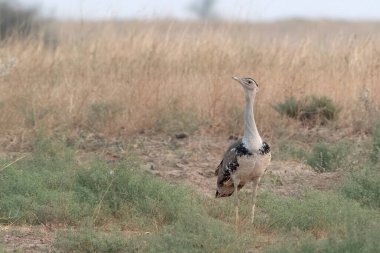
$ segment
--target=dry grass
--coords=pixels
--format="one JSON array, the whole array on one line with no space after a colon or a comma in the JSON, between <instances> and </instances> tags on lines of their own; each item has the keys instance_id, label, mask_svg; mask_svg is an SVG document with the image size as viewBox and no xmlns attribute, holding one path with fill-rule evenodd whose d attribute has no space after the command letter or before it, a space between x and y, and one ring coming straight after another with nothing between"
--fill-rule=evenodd
<instances>
[{"instance_id":1,"label":"dry grass","mask_svg":"<svg viewBox=\"0 0 380 253\"><path fill-rule=\"evenodd\" d=\"M0 47L0 65L5 66L10 59L16 58L18 63L0 77L0 132L5 133L23 133L43 127L48 130L73 129L84 128L107 133L115 133L122 129L124 133L132 133L144 129L154 127L159 116L175 111L195 113L199 118L206 119L213 131L232 132L230 120L236 120L236 108L243 103L242 90L229 78L233 75L253 76L261 86L256 110L260 128L268 138L272 136L271 128L281 117L269 106L282 101L289 96L302 97L306 95L327 95L343 107L338 124L358 130L369 127L370 119L379 111L380 91L380 31L375 24L365 23L350 24L322 22L312 23L292 21L274 24L208 24L161 21L160 22L94 23L77 24L73 23L57 24L59 43L57 50L45 49L42 40L14 41L6 43Z\"/></svg>"}]
</instances>

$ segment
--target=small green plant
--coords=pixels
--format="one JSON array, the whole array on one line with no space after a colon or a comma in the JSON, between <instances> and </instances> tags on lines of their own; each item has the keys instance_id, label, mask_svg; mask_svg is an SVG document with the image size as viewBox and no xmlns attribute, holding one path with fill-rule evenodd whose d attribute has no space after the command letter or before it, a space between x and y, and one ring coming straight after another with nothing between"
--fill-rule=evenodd
<instances>
[{"instance_id":1,"label":"small green plant","mask_svg":"<svg viewBox=\"0 0 380 253\"><path fill-rule=\"evenodd\" d=\"M320 172L326 172L335 170L342 165L348 152L348 146L344 143L335 144L335 145L323 143L316 143L313 148L310 154L306 155L306 160L307 164L311 166L315 171Z\"/></svg>"},{"instance_id":2,"label":"small green plant","mask_svg":"<svg viewBox=\"0 0 380 253\"><path fill-rule=\"evenodd\" d=\"M374 208L380 208L380 165L372 165L370 164L357 171L353 171L347 175L342 188L343 193L349 198L354 199L367 206Z\"/></svg>"},{"instance_id":3,"label":"small green plant","mask_svg":"<svg viewBox=\"0 0 380 253\"><path fill-rule=\"evenodd\" d=\"M341 109L336 105L334 103L331 99L325 96L318 97L316 96L307 96L303 102L302 100L302 105L299 117L301 121L316 121L321 123L319 124L324 124L332 120L336 119Z\"/></svg>"},{"instance_id":4,"label":"small green plant","mask_svg":"<svg viewBox=\"0 0 380 253\"><path fill-rule=\"evenodd\" d=\"M338 115L341 110L341 108L334 103L331 99L325 96L308 96L303 99L297 101L294 97L290 97L283 102L273 106L274 109L282 115L295 119L302 121L300 122L316 125L323 125L329 122L337 119Z\"/></svg>"},{"instance_id":5,"label":"small green plant","mask_svg":"<svg viewBox=\"0 0 380 253\"><path fill-rule=\"evenodd\" d=\"M380 123L377 123L374 127L372 135L372 151L370 155L371 160L375 163L380 162Z\"/></svg>"},{"instance_id":6,"label":"small green plant","mask_svg":"<svg viewBox=\"0 0 380 253\"><path fill-rule=\"evenodd\" d=\"M374 208L380 208L380 167L379 163L380 159L380 122L374 126L372 137L372 145L371 150L369 150L365 153L369 153L369 159L361 168L351 171L347 174L344 182L342 188L343 193L349 198L355 199L364 205Z\"/></svg>"},{"instance_id":7,"label":"small green plant","mask_svg":"<svg viewBox=\"0 0 380 253\"><path fill-rule=\"evenodd\" d=\"M278 104L273 106L274 109L282 115L284 115L290 118L292 118L297 119L299 115L299 102L293 97L291 97L287 99L282 103L278 103Z\"/></svg>"},{"instance_id":8,"label":"small green plant","mask_svg":"<svg viewBox=\"0 0 380 253\"><path fill-rule=\"evenodd\" d=\"M285 160L294 159L300 162L306 163L312 167L315 171L320 172L326 172L333 171L343 166L347 163L346 158L348 156L350 149L349 143L343 142L332 144L318 142L314 144L310 152L307 152L307 150L304 146L300 146L298 143L294 143L287 140L283 140L279 142L278 147L279 147L277 158L281 160Z\"/></svg>"}]
</instances>

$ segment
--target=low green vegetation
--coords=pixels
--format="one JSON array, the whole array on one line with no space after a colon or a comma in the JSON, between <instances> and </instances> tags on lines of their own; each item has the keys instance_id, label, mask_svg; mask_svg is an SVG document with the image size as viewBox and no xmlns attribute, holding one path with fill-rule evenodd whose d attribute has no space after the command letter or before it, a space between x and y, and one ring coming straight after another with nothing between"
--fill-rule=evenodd
<instances>
[{"instance_id":1,"label":"low green vegetation","mask_svg":"<svg viewBox=\"0 0 380 253\"><path fill-rule=\"evenodd\" d=\"M306 156L306 160L307 164L311 166L315 171L320 172L333 171L343 166L345 161L345 160L349 153L349 143L342 142L334 145L323 143L318 143L314 144L312 151Z\"/></svg>"},{"instance_id":2,"label":"low green vegetation","mask_svg":"<svg viewBox=\"0 0 380 253\"><path fill-rule=\"evenodd\" d=\"M284 102L274 105L273 107L276 111L282 115L286 116L290 118L297 119L299 116L299 104L295 97L289 97L291 98L287 98Z\"/></svg>"},{"instance_id":3,"label":"low green vegetation","mask_svg":"<svg viewBox=\"0 0 380 253\"><path fill-rule=\"evenodd\" d=\"M79 225L83 222L89 222L99 225L105 224L116 217L123 220L126 226L134 225L147 228L153 224L159 225L171 223L178 219L178 215L191 207L192 200L187 192L183 188L163 183L147 174L134 169L134 165L126 160L115 166L108 166L103 162L96 159L85 167L79 166L75 161L73 151L64 147L62 143L43 139L35 142L33 155L31 159L26 159L17 163L1 172L0 185L1 223L24 223L33 224L59 222L68 225ZM138 224L131 224L131 217L134 217L133 223L139 220Z\"/></svg>"},{"instance_id":4,"label":"low green vegetation","mask_svg":"<svg viewBox=\"0 0 380 253\"><path fill-rule=\"evenodd\" d=\"M337 119L341 108L337 105L329 98L325 96L308 96L302 99L297 100L293 97L288 98L284 102L274 105L273 108L279 113L290 118L296 119L304 123L315 125L324 125L330 121L333 121Z\"/></svg>"},{"instance_id":5,"label":"low green vegetation","mask_svg":"<svg viewBox=\"0 0 380 253\"><path fill-rule=\"evenodd\" d=\"M357 202L349 200L340 195L330 192L323 193L319 192L307 192L303 197L288 197L272 195L263 196L263 198L258 204L264 212L268 216L264 223L266 227L283 230L289 230L296 229L304 231L316 231L320 230L327 231L333 229L343 228L349 220L351 224L364 224L369 222L371 218L376 216L375 212L362 208Z\"/></svg>"},{"instance_id":6,"label":"low green vegetation","mask_svg":"<svg viewBox=\"0 0 380 253\"><path fill-rule=\"evenodd\" d=\"M108 233L101 231L97 231L96 229L82 228L82 229L70 231L62 232L58 232L56 239L54 242L54 246L56 249L60 249L66 252L106 252L110 253L115 252L124 252L128 245L127 241L121 232L114 232Z\"/></svg>"},{"instance_id":7,"label":"low green vegetation","mask_svg":"<svg viewBox=\"0 0 380 253\"><path fill-rule=\"evenodd\" d=\"M372 139L372 143L370 145L372 150L367 151L370 153L368 161L364 164L362 164L355 169L352 169L346 176L345 181L342 187L343 193L348 197L356 200L364 205L374 208L380 208L380 166L379 162L380 148L380 124L376 124L373 129Z\"/></svg>"},{"instance_id":8,"label":"low green vegetation","mask_svg":"<svg viewBox=\"0 0 380 253\"><path fill-rule=\"evenodd\" d=\"M363 227L351 228L347 234L343 239L338 236L331 235L328 239L324 239L319 241L315 240L305 240L301 242L291 244L286 242L287 245L268 250L267 249L266 253L317 253L321 252L332 253L355 253L359 252L364 253L374 253L379 252L380 246L380 242L378 239L378 235L380 232L379 226L372 226L368 227Z\"/></svg>"},{"instance_id":9,"label":"low green vegetation","mask_svg":"<svg viewBox=\"0 0 380 253\"><path fill-rule=\"evenodd\" d=\"M250 193L242 191L239 195L240 199L240 227L237 233L234 227L234 208L232 199L207 199L187 188L166 182L138 169L137 163L130 158L112 165L95 158L84 165L79 165L76 161L76 151L66 147L63 141L40 137L34 141L32 154L8 166L10 161L0 161L0 222L4 224L25 225L46 224L59 224L65 228L56 233L53 243L54 250L61 252L243 252L260 246L260 233L264 231L272 237L271 247L267 246L261 251L273 252L377 252L380 247L377 237L380 225L379 166L370 159L367 166L362 166L347 173L341 187L327 192L311 190L298 196L282 196L266 191L260 192L258 199L255 226L250 225L251 199ZM306 162L308 156L331 148L334 153L343 148L342 155L347 153L345 144L338 144L320 147L316 143L307 156L303 156Z\"/></svg>"},{"instance_id":10,"label":"low green vegetation","mask_svg":"<svg viewBox=\"0 0 380 253\"><path fill-rule=\"evenodd\" d=\"M268 217L270 222L271 220L275 224L283 224L279 228L291 230L295 228L308 231L311 229L323 230L326 235L322 240L317 240L313 237L309 237L300 241L289 241L265 251L272 253L308 252L353 253L357 252L374 253L380 251L380 241L377 239L380 232L380 215L379 211L380 205L380 167L373 154L377 154L378 150L379 131L380 125L375 125L371 143L367 143L367 146L372 148L365 150L367 160L355 166L351 166L349 171L344 174L344 179L338 192L318 193L307 193L303 199L297 200L293 198L278 198L279 202L274 202L267 211L278 215ZM289 226L284 226L284 221L288 221ZM263 201L264 209L267 201ZM279 221L273 217L281 218Z\"/></svg>"},{"instance_id":11,"label":"low green vegetation","mask_svg":"<svg viewBox=\"0 0 380 253\"><path fill-rule=\"evenodd\" d=\"M166 183L138 169L133 162L123 161L113 167L95 158L89 165L83 167L76 164L73 150L65 148L61 142L42 138L35 141L33 155L28 159L21 160L1 171L0 184L0 223L5 224L45 224L58 223L65 226L74 226L76 229L58 233L54 243L56 249L72 252L203 252L228 252L245 248L247 244L243 237L238 237L232 227L208 216L199 196L183 187ZM121 234L130 231L142 234L149 232L149 236L134 236L129 238ZM100 229L105 225L114 227L111 233L106 233ZM4 160L1 164L7 164Z\"/></svg>"},{"instance_id":12,"label":"low green vegetation","mask_svg":"<svg viewBox=\"0 0 380 253\"><path fill-rule=\"evenodd\" d=\"M380 162L380 122L379 122L374 126L372 136L372 153L371 151L370 157L373 163L377 163Z\"/></svg>"},{"instance_id":13,"label":"low green vegetation","mask_svg":"<svg viewBox=\"0 0 380 253\"><path fill-rule=\"evenodd\" d=\"M348 199L342 194L330 191L330 192L310 191L299 197L290 197L280 196L268 192L260 194L257 204L259 208L259 214L256 222L256 226L262 229L288 233L289 231L296 230L313 232L318 231L345 231L348 226L352 226L370 224L373 219L380 218L380 214L372 210L361 207L359 203L353 200ZM234 215L234 210L232 200L227 203L223 202L214 202L210 203L209 211L210 215L218 219L233 223ZM244 222L249 223L251 207L250 203L251 195L242 193L240 210L242 218Z\"/></svg>"},{"instance_id":14,"label":"low green vegetation","mask_svg":"<svg viewBox=\"0 0 380 253\"><path fill-rule=\"evenodd\" d=\"M304 163L309 165L317 172L327 172L334 171L348 164L347 158L351 151L351 143L343 141L338 143L333 144L321 142L317 142L311 145L310 147L304 143L300 144L287 141L279 142L279 149L278 151L280 160L286 160L293 159Z\"/></svg>"},{"instance_id":15,"label":"low green vegetation","mask_svg":"<svg viewBox=\"0 0 380 253\"><path fill-rule=\"evenodd\" d=\"M367 165L361 169L350 172L346 177L345 181L342 187L342 190L346 197L351 198L356 200L364 205L375 208L380 208L380 169L379 165Z\"/></svg>"}]
</instances>

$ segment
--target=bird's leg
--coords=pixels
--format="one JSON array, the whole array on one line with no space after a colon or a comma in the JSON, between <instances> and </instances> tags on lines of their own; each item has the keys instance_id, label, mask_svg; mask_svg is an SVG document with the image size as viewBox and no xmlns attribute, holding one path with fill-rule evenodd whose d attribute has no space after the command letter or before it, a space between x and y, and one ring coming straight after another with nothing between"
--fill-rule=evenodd
<instances>
[{"instance_id":1,"label":"bird's leg","mask_svg":"<svg viewBox=\"0 0 380 253\"><path fill-rule=\"evenodd\" d=\"M256 202L256 198L258 186L261 178L259 177L257 178L255 178L252 182L252 207L251 222L253 225L254 221L254 215Z\"/></svg>"},{"instance_id":2,"label":"bird's leg","mask_svg":"<svg viewBox=\"0 0 380 253\"><path fill-rule=\"evenodd\" d=\"M234 189L234 198L235 214L235 222L236 230L238 230L239 215L238 204L239 206L238 193L238 186L240 182L241 181L233 177Z\"/></svg>"}]
</instances>

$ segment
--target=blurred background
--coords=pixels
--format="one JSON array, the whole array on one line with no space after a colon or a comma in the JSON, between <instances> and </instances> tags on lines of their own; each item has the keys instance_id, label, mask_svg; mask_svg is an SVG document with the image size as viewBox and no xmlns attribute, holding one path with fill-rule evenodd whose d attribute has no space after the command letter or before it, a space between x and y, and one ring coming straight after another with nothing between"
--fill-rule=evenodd
<instances>
[{"instance_id":1,"label":"blurred background","mask_svg":"<svg viewBox=\"0 0 380 253\"><path fill-rule=\"evenodd\" d=\"M355 20L378 20L380 17L380 12L379 3L374 0L349 0L344 2L336 0L328 1L329 0L313 1L291 0L286 2L278 0L244 0L240 1L218 0L182 0L173 2L168 0L149 1L95 0L97 1L81 0L70 0L66 1L52 0L20 0L19 3L25 7L37 7L44 16L53 18L64 19L84 19L88 20L117 19L140 19L173 18L183 20L187 19L208 18L228 20L251 21L273 21L273 20L298 18L305 19L332 19Z\"/></svg>"}]
</instances>

